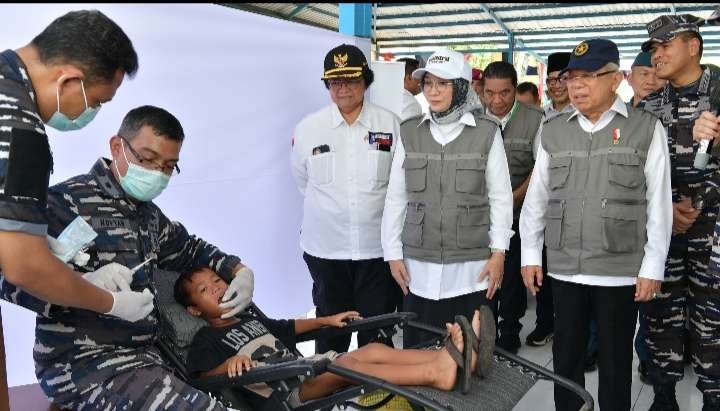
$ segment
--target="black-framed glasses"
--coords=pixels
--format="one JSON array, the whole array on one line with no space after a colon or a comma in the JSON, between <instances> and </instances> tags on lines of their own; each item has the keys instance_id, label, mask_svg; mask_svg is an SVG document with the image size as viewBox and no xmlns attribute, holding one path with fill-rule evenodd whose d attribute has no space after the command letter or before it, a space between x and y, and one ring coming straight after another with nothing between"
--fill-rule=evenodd
<instances>
[{"instance_id":1,"label":"black-framed glasses","mask_svg":"<svg viewBox=\"0 0 720 411\"><path fill-rule=\"evenodd\" d=\"M557 77L548 77L546 78L546 82L549 86L553 86L560 85L564 83L565 79L564 77L559 76Z\"/></svg>"},{"instance_id":2,"label":"black-framed glasses","mask_svg":"<svg viewBox=\"0 0 720 411\"><path fill-rule=\"evenodd\" d=\"M140 164L144 168L160 171L165 174L170 176L175 175L181 173L178 164L170 165L160 165L153 160L148 159L142 156L136 151L132 147L129 140L122 136L118 136L125 142L124 146L128 148L131 153Z\"/></svg>"},{"instance_id":3,"label":"black-framed glasses","mask_svg":"<svg viewBox=\"0 0 720 411\"><path fill-rule=\"evenodd\" d=\"M344 86L348 88L355 88L359 86L364 82L364 78L359 78L355 79L331 79L327 80L329 87L334 90L340 90Z\"/></svg>"},{"instance_id":4,"label":"black-framed glasses","mask_svg":"<svg viewBox=\"0 0 720 411\"><path fill-rule=\"evenodd\" d=\"M617 73L617 70L610 70L605 72L593 73L589 73L579 74L572 76L567 75L563 75L564 81L569 83L574 82L580 81L585 83L591 79L595 79L601 76L613 73Z\"/></svg>"}]
</instances>

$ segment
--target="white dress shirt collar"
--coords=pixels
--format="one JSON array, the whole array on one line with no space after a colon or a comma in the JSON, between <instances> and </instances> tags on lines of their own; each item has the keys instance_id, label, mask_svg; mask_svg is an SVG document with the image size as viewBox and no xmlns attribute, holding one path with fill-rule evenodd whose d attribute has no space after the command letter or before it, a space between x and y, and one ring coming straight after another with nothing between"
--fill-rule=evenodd
<instances>
[{"instance_id":1,"label":"white dress shirt collar","mask_svg":"<svg viewBox=\"0 0 720 411\"><path fill-rule=\"evenodd\" d=\"M615 100L610 108L605 112L601 115L597 122L593 123L596 125L606 124L614 117L615 113L620 114L627 118L628 114L626 103L625 104L617 94ZM592 124L594 124L577 109L575 109L571 115L567 119L568 122L576 116L583 121Z\"/></svg>"},{"instance_id":2,"label":"white dress shirt collar","mask_svg":"<svg viewBox=\"0 0 720 411\"><path fill-rule=\"evenodd\" d=\"M470 126L475 127L476 125L475 119L474 115L470 112L466 112L461 117L458 122ZM418 125L418 128L423 122L428 121L439 126L443 126L437 123L432 117L429 112L426 112Z\"/></svg>"},{"instance_id":3,"label":"white dress shirt collar","mask_svg":"<svg viewBox=\"0 0 720 411\"><path fill-rule=\"evenodd\" d=\"M496 120L501 124L501 127L504 131L504 129L509 121L510 121L511 117L516 109L517 109L517 105L519 104L517 100L515 100L510 110L501 118L500 118L495 115L488 109L486 109L486 114L490 117Z\"/></svg>"},{"instance_id":4,"label":"white dress shirt collar","mask_svg":"<svg viewBox=\"0 0 720 411\"><path fill-rule=\"evenodd\" d=\"M343 123L347 123L342 115L339 110L336 104L332 103L331 106L331 124L332 128L336 128L343 124ZM359 115L355 121L370 129L372 125L370 120L370 116L367 109L368 103L367 101L363 101L363 106ZM349 123L348 126L353 126Z\"/></svg>"}]
</instances>

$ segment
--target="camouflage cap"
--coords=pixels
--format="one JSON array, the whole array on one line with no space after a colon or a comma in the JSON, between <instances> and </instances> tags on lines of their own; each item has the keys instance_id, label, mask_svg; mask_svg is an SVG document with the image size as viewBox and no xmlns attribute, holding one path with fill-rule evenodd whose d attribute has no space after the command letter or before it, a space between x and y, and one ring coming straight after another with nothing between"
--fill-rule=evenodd
<instances>
[{"instance_id":1,"label":"camouflage cap","mask_svg":"<svg viewBox=\"0 0 720 411\"><path fill-rule=\"evenodd\" d=\"M646 24L646 26L650 39L644 42L641 47L642 51L650 51L653 44L670 41L676 37L679 33L690 32L699 33L699 27L705 23L705 19L689 14L681 15L664 15L657 18Z\"/></svg>"}]
</instances>

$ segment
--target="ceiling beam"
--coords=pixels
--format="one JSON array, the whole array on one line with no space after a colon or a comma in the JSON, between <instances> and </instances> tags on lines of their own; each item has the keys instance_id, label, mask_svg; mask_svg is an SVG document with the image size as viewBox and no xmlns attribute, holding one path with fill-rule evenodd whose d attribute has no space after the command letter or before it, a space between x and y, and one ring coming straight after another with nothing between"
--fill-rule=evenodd
<instances>
[{"instance_id":1,"label":"ceiling beam","mask_svg":"<svg viewBox=\"0 0 720 411\"><path fill-rule=\"evenodd\" d=\"M432 11L417 11L408 13L388 14L380 14L377 18L381 20L416 18L441 17L448 17L466 14L472 14L481 10L477 8L465 8L463 9ZM584 13L593 15L599 13L607 13L610 15L641 14L650 13L654 11L661 13L666 11L667 7L659 3L648 9L626 10L622 11L618 10L610 10L603 12L582 11ZM554 10L559 9L566 12L568 8L575 7L585 7L583 8L602 6L607 6L607 4L569 3L565 4L560 3L556 4L541 5L539 8L543 10ZM529 6L524 6L520 7L516 6L507 7L501 7L493 8L494 13L498 13L518 11L524 11L530 8ZM506 17L502 20L509 22L515 21L520 17L514 17L511 19ZM698 8L688 6L683 9L695 10ZM562 14L556 14L552 16L562 16Z\"/></svg>"},{"instance_id":2,"label":"ceiling beam","mask_svg":"<svg viewBox=\"0 0 720 411\"><path fill-rule=\"evenodd\" d=\"M250 12L280 19L288 20L287 15L244 3L218 3L219 5L243 11ZM291 21L325 29L337 31L337 27L331 25L325 24L303 19L296 18ZM313 6L307 6L310 8Z\"/></svg>"},{"instance_id":3,"label":"ceiling beam","mask_svg":"<svg viewBox=\"0 0 720 411\"><path fill-rule=\"evenodd\" d=\"M542 7L548 9L584 6L606 6L608 3L547 3L542 5ZM378 7L385 10L392 8L413 8L417 9L418 6L428 5L428 3L379 3ZM521 5L503 6L497 7L493 9L496 12L501 12L525 10L529 7L526 3Z\"/></svg>"},{"instance_id":4,"label":"ceiling beam","mask_svg":"<svg viewBox=\"0 0 720 411\"><path fill-rule=\"evenodd\" d=\"M513 52L512 50L516 45L520 48L526 47L521 39L515 37L515 35L507 26L494 12L486 3L481 3L480 6L492 19L502 30L508 37L508 42L511 54ZM533 51L529 51L530 54L538 60L546 64L546 60ZM514 64L514 58L511 57L511 60Z\"/></svg>"},{"instance_id":5,"label":"ceiling beam","mask_svg":"<svg viewBox=\"0 0 720 411\"><path fill-rule=\"evenodd\" d=\"M648 15L648 10L631 10L629 11L613 11L583 12L569 13L530 17L526 16L508 17L503 19L504 23L557 20L605 17L631 16L634 15ZM493 19L484 19L482 20L457 20L442 22L435 22L406 24L387 24L383 25L381 21L378 22L378 30L385 30L415 28L450 27L455 26L487 24L494 23ZM686 13L704 11L714 11L715 5L706 5L708 6L688 7L686 6L676 7L677 12ZM476 10L470 11L459 11L447 16L449 17L467 14L477 14ZM657 14L664 14L665 9L658 9ZM419 15L417 18L424 17Z\"/></svg>"},{"instance_id":6,"label":"ceiling beam","mask_svg":"<svg viewBox=\"0 0 720 411\"><path fill-rule=\"evenodd\" d=\"M292 19L299 13L303 10L308 7L308 4L306 3L299 3L295 8L289 15L288 13L287 19Z\"/></svg>"},{"instance_id":7,"label":"ceiling beam","mask_svg":"<svg viewBox=\"0 0 720 411\"><path fill-rule=\"evenodd\" d=\"M514 35L520 36L529 41L529 36L566 35L571 34L591 38L592 34L596 33L621 32L634 32L639 31L643 33L647 33L645 25L627 25L623 26L612 26L582 27L573 28L561 27L551 30L517 30ZM468 33L427 35L413 36L390 36L382 30L378 29L378 36L385 34L385 37L379 37L377 41L416 40L439 40L452 39L473 38L496 37L501 36L503 32L496 32L490 33L484 32ZM710 33L716 33L720 32L720 26L703 26L701 29L701 34Z\"/></svg>"},{"instance_id":8,"label":"ceiling beam","mask_svg":"<svg viewBox=\"0 0 720 411\"><path fill-rule=\"evenodd\" d=\"M496 44L502 42L506 42L504 38L497 36L492 39L469 40L467 39L457 39L457 41L450 41L412 42L413 41L396 43L385 40L379 40L380 46L386 48L395 47L395 48L408 47L406 48L431 46L438 47L444 47L456 45L469 45ZM557 43L569 43L576 44L582 41L588 40L592 36L585 37L551 38L524 39L523 41L527 46L531 46L535 44L552 42ZM639 34L634 36L628 35L602 36L602 38L615 42L618 46L632 42L643 42L648 39L647 34ZM703 39L705 42L718 39L719 33L704 34Z\"/></svg>"}]
</instances>

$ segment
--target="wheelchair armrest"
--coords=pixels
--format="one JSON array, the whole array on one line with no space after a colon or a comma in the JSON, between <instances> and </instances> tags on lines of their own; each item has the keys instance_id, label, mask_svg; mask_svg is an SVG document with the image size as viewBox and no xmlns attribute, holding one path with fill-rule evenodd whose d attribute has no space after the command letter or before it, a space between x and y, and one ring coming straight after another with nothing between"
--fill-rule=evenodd
<instances>
[{"instance_id":1,"label":"wheelchair armrest","mask_svg":"<svg viewBox=\"0 0 720 411\"><path fill-rule=\"evenodd\" d=\"M243 386L258 383L265 383L283 380L299 376L311 377L323 373L331 362L328 358L318 361L309 361L306 359L299 359L297 360L267 365L246 371L241 375L231 378L225 375L198 378L192 381L191 385L201 390L211 391L234 386Z\"/></svg>"},{"instance_id":2,"label":"wheelchair armrest","mask_svg":"<svg viewBox=\"0 0 720 411\"><path fill-rule=\"evenodd\" d=\"M296 338L297 342L311 341L320 338L327 338L341 335L345 335L357 331L363 331L389 327L396 325L403 325L417 317L417 313L407 312L395 312L361 319L349 322L344 328L329 327L325 327L298 335Z\"/></svg>"}]
</instances>

